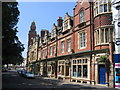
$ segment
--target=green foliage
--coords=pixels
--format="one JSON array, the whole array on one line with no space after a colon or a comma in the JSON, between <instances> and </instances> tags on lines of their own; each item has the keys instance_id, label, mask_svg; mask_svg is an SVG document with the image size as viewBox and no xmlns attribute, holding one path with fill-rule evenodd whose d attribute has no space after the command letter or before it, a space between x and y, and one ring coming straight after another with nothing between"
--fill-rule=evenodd
<instances>
[{"instance_id":1,"label":"green foliage","mask_svg":"<svg viewBox=\"0 0 120 90\"><path fill-rule=\"evenodd\" d=\"M2 63L5 64L19 64L23 62L22 51L24 51L24 47L22 43L19 40L16 34L17 34L18 30L17 31L17 26L16 26L19 19L19 17L18 17L20 13L17 6L19 4L16 2L3 2L2 5Z\"/></svg>"},{"instance_id":2,"label":"green foliage","mask_svg":"<svg viewBox=\"0 0 120 90\"><path fill-rule=\"evenodd\" d=\"M100 58L99 62L106 62L107 60L107 56L100 56Z\"/></svg>"}]
</instances>

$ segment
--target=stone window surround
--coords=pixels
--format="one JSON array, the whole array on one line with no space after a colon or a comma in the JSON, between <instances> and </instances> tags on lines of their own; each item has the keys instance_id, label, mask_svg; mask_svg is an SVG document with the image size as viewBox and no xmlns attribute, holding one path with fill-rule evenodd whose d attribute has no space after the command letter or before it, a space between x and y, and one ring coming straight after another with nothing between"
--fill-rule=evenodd
<instances>
[{"instance_id":1,"label":"stone window surround","mask_svg":"<svg viewBox=\"0 0 120 90\"><path fill-rule=\"evenodd\" d=\"M84 10L82 8L79 13L80 20L79 18L80 22L80 23L84 22Z\"/></svg>"},{"instance_id":2,"label":"stone window surround","mask_svg":"<svg viewBox=\"0 0 120 90\"><path fill-rule=\"evenodd\" d=\"M85 31L85 37L86 37L87 37L87 33L86 30L81 30L83 31L78 32L78 49L82 49L86 48L87 44L86 43L87 43L87 39L85 38L85 43L85 47L81 47L80 40L80 33L84 33Z\"/></svg>"},{"instance_id":3,"label":"stone window surround","mask_svg":"<svg viewBox=\"0 0 120 90\"><path fill-rule=\"evenodd\" d=\"M68 38L67 41L67 52L71 52L71 38Z\"/></svg>"}]
</instances>

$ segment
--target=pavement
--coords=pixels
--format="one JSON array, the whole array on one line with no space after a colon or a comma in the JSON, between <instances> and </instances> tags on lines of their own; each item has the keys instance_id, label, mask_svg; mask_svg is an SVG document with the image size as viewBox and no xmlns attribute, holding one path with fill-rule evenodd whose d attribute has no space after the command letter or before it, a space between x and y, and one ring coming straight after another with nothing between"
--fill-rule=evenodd
<instances>
[{"instance_id":1,"label":"pavement","mask_svg":"<svg viewBox=\"0 0 120 90\"><path fill-rule=\"evenodd\" d=\"M110 90L110 87L99 85L94 85L88 84L84 84L76 82L70 82L70 80L66 80L68 79L64 80L54 78L44 77L42 77L38 75L36 75L36 78L41 78L45 80L47 80L47 82L49 82L53 84L57 84L56 83L60 85L66 85L66 84L70 85L74 85L78 86L77 85L90 87L93 88L109 88ZM59 82L61 83L58 83ZM78 87L76 87L76 88L77 88ZM115 89L115 88L114 87L114 89Z\"/></svg>"}]
</instances>

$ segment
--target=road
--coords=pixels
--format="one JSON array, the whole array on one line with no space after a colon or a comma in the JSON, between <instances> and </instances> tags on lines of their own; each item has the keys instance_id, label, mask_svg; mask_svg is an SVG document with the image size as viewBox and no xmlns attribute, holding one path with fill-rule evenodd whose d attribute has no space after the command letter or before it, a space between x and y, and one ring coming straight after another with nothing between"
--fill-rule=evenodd
<instances>
[{"instance_id":1,"label":"road","mask_svg":"<svg viewBox=\"0 0 120 90\"><path fill-rule=\"evenodd\" d=\"M69 88L67 89L72 88L76 88L77 90L77 88L81 89L79 88L84 89L89 89L87 90L92 89L103 88L105 87L98 87L90 85L83 85L79 84L67 83L62 80L60 80L46 79L41 77L37 77L34 79L29 79L19 76L16 71L6 71L8 72L3 72L2 75L2 88L4 89L9 88L13 89L12 88L16 89L14 88L20 88L18 89L23 88L23 89L26 88L63 88L61 89L65 88Z\"/></svg>"}]
</instances>

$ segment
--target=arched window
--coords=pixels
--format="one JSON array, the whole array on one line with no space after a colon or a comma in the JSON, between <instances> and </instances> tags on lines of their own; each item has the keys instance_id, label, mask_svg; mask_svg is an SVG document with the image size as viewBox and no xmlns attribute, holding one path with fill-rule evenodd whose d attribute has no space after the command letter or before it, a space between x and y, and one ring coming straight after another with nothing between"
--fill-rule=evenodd
<instances>
[{"instance_id":1,"label":"arched window","mask_svg":"<svg viewBox=\"0 0 120 90\"><path fill-rule=\"evenodd\" d=\"M82 9L80 12L80 23L84 22L84 11Z\"/></svg>"}]
</instances>

